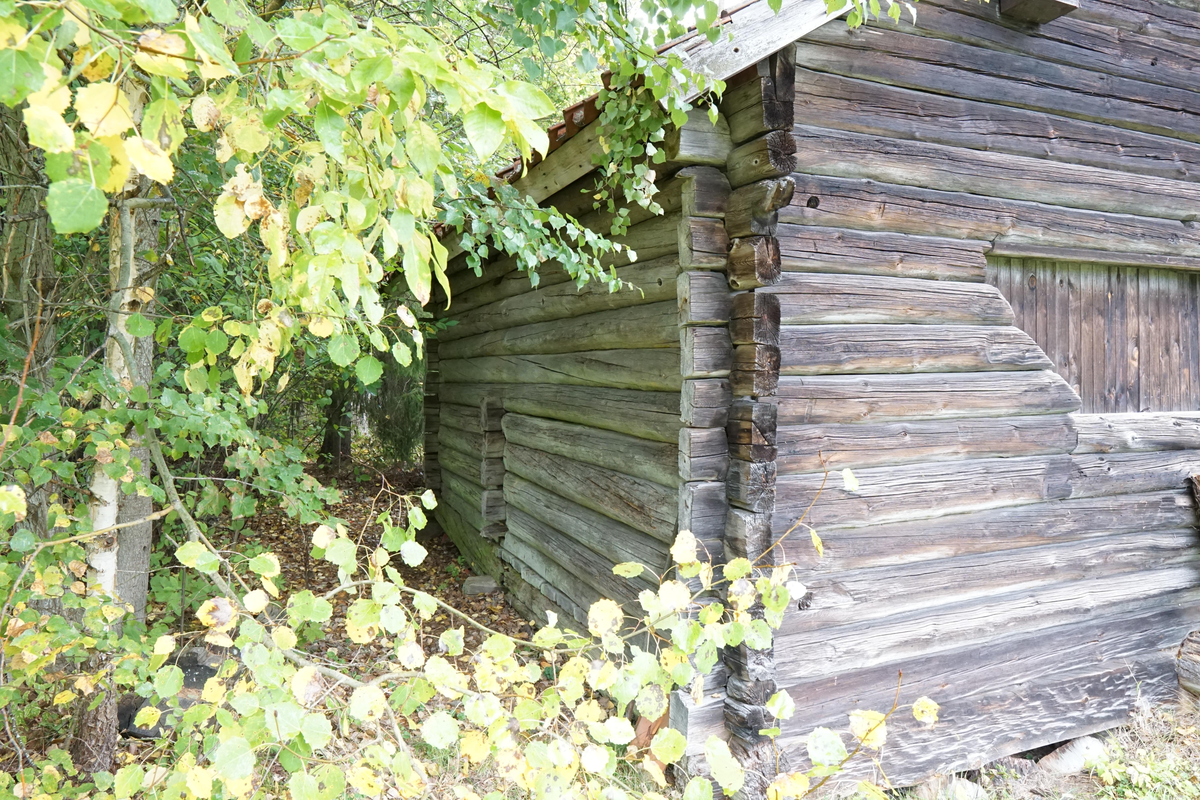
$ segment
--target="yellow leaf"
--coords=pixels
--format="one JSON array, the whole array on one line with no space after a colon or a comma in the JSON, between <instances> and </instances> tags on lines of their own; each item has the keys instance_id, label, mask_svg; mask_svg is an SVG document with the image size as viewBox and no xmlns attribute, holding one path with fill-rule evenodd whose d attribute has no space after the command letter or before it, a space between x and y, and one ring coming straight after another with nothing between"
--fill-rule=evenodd
<instances>
[{"instance_id":1,"label":"yellow leaf","mask_svg":"<svg viewBox=\"0 0 1200 800\"><path fill-rule=\"evenodd\" d=\"M308 326L311 333L320 338L328 338L334 331L334 326L331 320L326 317L320 316L314 316L309 319ZM327 526L321 525L314 534L314 545L318 547L324 547L332 540L333 534L332 530ZM325 542L323 545L318 543L318 538ZM322 528L329 532L326 534L322 534Z\"/></svg>"},{"instance_id":2,"label":"yellow leaf","mask_svg":"<svg viewBox=\"0 0 1200 800\"><path fill-rule=\"evenodd\" d=\"M602 599L593 604L590 608L588 614L588 629L594 636L601 637L611 634L615 634L619 628L623 619L623 613L620 606L612 600Z\"/></svg>"},{"instance_id":3,"label":"yellow leaf","mask_svg":"<svg viewBox=\"0 0 1200 800\"><path fill-rule=\"evenodd\" d=\"M664 582L660 587L658 594L660 600L665 608L670 611L682 611L690 605L692 599L691 592L686 584L679 581L672 580Z\"/></svg>"},{"instance_id":4,"label":"yellow leaf","mask_svg":"<svg viewBox=\"0 0 1200 800\"><path fill-rule=\"evenodd\" d=\"M61 114L45 106L30 105L24 109L23 114L30 143L50 153L62 153L74 150L75 138L72 129L63 119Z\"/></svg>"},{"instance_id":5,"label":"yellow leaf","mask_svg":"<svg viewBox=\"0 0 1200 800\"><path fill-rule=\"evenodd\" d=\"M484 734L477 730L469 730L460 738L459 745L461 754L471 762L475 764L481 764L488 758L491 748Z\"/></svg>"},{"instance_id":6,"label":"yellow leaf","mask_svg":"<svg viewBox=\"0 0 1200 800\"><path fill-rule=\"evenodd\" d=\"M268 597L265 591L258 589L250 592L243 597L243 605L247 611L253 614L258 614L266 608L269 601Z\"/></svg>"},{"instance_id":7,"label":"yellow leaf","mask_svg":"<svg viewBox=\"0 0 1200 800\"><path fill-rule=\"evenodd\" d=\"M232 647L234 644L232 639L225 633L217 631L211 631L204 635L204 641L215 646L222 647Z\"/></svg>"},{"instance_id":8,"label":"yellow leaf","mask_svg":"<svg viewBox=\"0 0 1200 800\"><path fill-rule=\"evenodd\" d=\"M272 632L272 639L277 646L282 649L291 649L295 648L298 640L296 635L290 627L283 626L275 628Z\"/></svg>"},{"instance_id":9,"label":"yellow leaf","mask_svg":"<svg viewBox=\"0 0 1200 800\"><path fill-rule=\"evenodd\" d=\"M216 677L213 677L206 680L202 693L201 698L204 702L216 704L222 702L225 696L226 691L226 687L223 681Z\"/></svg>"},{"instance_id":10,"label":"yellow leaf","mask_svg":"<svg viewBox=\"0 0 1200 800\"><path fill-rule=\"evenodd\" d=\"M162 714L161 710L153 706L144 706L138 712L134 720L134 724L138 727L144 729L153 729L158 723Z\"/></svg>"},{"instance_id":11,"label":"yellow leaf","mask_svg":"<svg viewBox=\"0 0 1200 800\"><path fill-rule=\"evenodd\" d=\"M0 18L0 50L16 48L17 49L23 49L23 46L19 47L25 38L27 33L26 28L18 22L17 18L11 17Z\"/></svg>"},{"instance_id":12,"label":"yellow leaf","mask_svg":"<svg viewBox=\"0 0 1200 800\"><path fill-rule=\"evenodd\" d=\"M320 680L315 667L307 666L297 671L290 680L290 688L294 697L303 705L307 705L311 700L315 701L316 697L320 695Z\"/></svg>"},{"instance_id":13,"label":"yellow leaf","mask_svg":"<svg viewBox=\"0 0 1200 800\"><path fill-rule=\"evenodd\" d=\"M864 746L877 750L883 746L887 736L885 716L880 712L869 710L857 710L850 713L850 730L853 735L862 742Z\"/></svg>"},{"instance_id":14,"label":"yellow leaf","mask_svg":"<svg viewBox=\"0 0 1200 800\"><path fill-rule=\"evenodd\" d=\"M166 33L160 30L151 28L143 32L139 37L137 42L139 49L159 55L166 55L177 56L186 54L186 44L182 38L176 34Z\"/></svg>"},{"instance_id":15,"label":"yellow leaf","mask_svg":"<svg viewBox=\"0 0 1200 800\"><path fill-rule=\"evenodd\" d=\"M220 124L221 113L219 108L209 95L204 94L197 97L191 104L191 110L193 121L199 131L206 132L210 131Z\"/></svg>"},{"instance_id":16,"label":"yellow leaf","mask_svg":"<svg viewBox=\"0 0 1200 800\"><path fill-rule=\"evenodd\" d=\"M153 650L153 655L168 655L174 651L176 645L175 638L169 635L164 635L157 638Z\"/></svg>"},{"instance_id":17,"label":"yellow leaf","mask_svg":"<svg viewBox=\"0 0 1200 800\"><path fill-rule=\"evenodd\" d=\"M63 81L63 74L46 63L42 67L47 78L41 89L31 94L27 99L29 106L40 106L52 110L61 116L71 104L71 90Z\"/></svg>"},{"instance_id":18,"label":"yellow leaf","mask_svg":"<svg viewBox=\"0 0 1200 800\"><path fill-rule=\"evenodd\" d=\"M99 137L122 134L133 126L128 99L114 83L94 83L77 90L74 105L78 116L88 130Z\"/></svg>"},{"instance_id":19,"label":"yellow leaf","mask_svg":"<svg viewBox=\"0 0 1200 800\"><path fill-rule=\"evenodd\" d=\"M82 67L80 73L84 79L90 82L102 81L111 75L115 66L115 61L109 53L103 52L95 54L90 45L79 48L71 60L76 68Z\"/></svg>"},{"instance_id":20,"label":"yellow leaf","mask_svg":"<svg viewBox=\"0 0 1200 800\"><path fill-rule=\"evenodd\" d=\"M857 492L859 488L859 482L850 468L844 468L841 471L845 490L849 492Z\"/></svg>"},{"instance_id":21,"label":"yellow leaf","mask_svg":"<svg viewBox=\"0 0 1200 800\"><path fill-rule=\"evenodd\" d=\"M112 160L108 180L98 188L107 193L114 193L120 191L125 185L129 177L131 166L129 158L125 148L124 140L120 136L100 137L99 142L108 148Z\"/></svg>"},{"instance_id":22,"label":"yellow leaf","mask_svg":"<svg viewBox=\"0 0 1200 800\"><path fill-rule=\"evenodd\" d=\"M662 768L649 753L643 757L641 764L643 769L654 781L660 787L665 788L668 784Z\"/></svg>"},{"instance_id":23,"label":"yellow leaf","mask_svg":"<svg viewBox=\"0 0 1200 800\"><path fill-rule=\"evenodd\" d=\"M815 529L810 528L810 535L812 543L819 557L823 557L824 551L823 543Z\"/></svg>"},{"instance_id":24,"label":"yellow leaf","mask_svg":"<svg viewBox=\"0 0 1200 800\"><path fill-rule=\"evenodd\" d=\"M127 156L140 173L161 184L169 184L173 177L173 165L169 156L152 141L138 137L131 137L125 140L125 145Z\"/></svg>"},{"instance_id":25,"label":"yellow leaf","mask_svg":"<svg viewBox=\"0 0 1200 800\"><path fill-rule=\"evenodd\" d=\"M63 690L55 695L53 702L56 705L63 705L71 702L78 696L73 692L69 690Z\"/></svg>"},{"instance_id":26,"label":"yellow leaf","mask_svg":"<svg viewBox=\"0 0 1200 800\"><path fill-rule=\"evenodd\" d=\"M869 781L863 780L858 783L856 787L857 795L868 800L888 800L888 797L880 787Z\"/></svg>"},{"instance_id":27,"label":"yellow leaf","mask_svg":"<svg viewBox=\"0 0 1200 800\"><path fill-rule=\"evenodd\" d=\"M913 703L912 710L913 717L919 722L931 726L935 724L938 720L938 714L940 707L937 703L928 697L922 696Z\"/></svg>"},{"instance_id":28,"label":"yellow leaf","mask_svg":"<svg viewBox=\"0 0 1200 800\"><path fill-rule=\"evenodd\" d=\"M274 582L268 578L263 578L261 582L268 594L275 598L279 598L280 594L279 590Z\"/></svg>"},{"instance_id":29,"label":"yellow leaf","mask_svg":"<svg viewBox=\"0 0 1200 800\"><path fill-rule=\"evenodd\" d=\"M777 776L767 790L767 800L798 800L808 793L810 782L808 776L802 772L791 772Z\"/></svg>"},{"instance_id":30,"label":"yellow leaf","mask_svg":"<svg viewBox=\"0 0 1200 800\"><path fill-rule=\"evenodd\" d=\"M211 798L213 777L209 769L199 766L193 766L187 771L186 784L189 790L199 798Z\"/></svg>"},{"instance_id":31,"label":"yellow leaf","mask_svg":"<svg viewBox=\"0 0 1200 800\"><path fill-rule=\"evenodd\" d=\"M698 559L697 550L698 542L690 530L680 530L670 551L674 562L681 565L695 563Z\"/></svg>"},{"instance_id":32,"label":"yellow leaf","mask_svg":"<svg viewBox=\"0 0 1200 800\"><path fill-rule=\"evenodd\" d=\"M224 596L207 600L196 612L197 619L204 625L217 631L226 631L231 629L237 621L237 614L231 603Z\"/></svg>"},{"instance_id":33,"label":"yellow leaf","mask_svg":"<svg viewBox=\"0 0 1200 800\"><path fill-rule=\"evenodd\" d=\"M374 796L382 793L384 786L374 771L363 763L352 768L347 775L347 779L350 785L367 795Z\"/></svg>"}]
</instances>

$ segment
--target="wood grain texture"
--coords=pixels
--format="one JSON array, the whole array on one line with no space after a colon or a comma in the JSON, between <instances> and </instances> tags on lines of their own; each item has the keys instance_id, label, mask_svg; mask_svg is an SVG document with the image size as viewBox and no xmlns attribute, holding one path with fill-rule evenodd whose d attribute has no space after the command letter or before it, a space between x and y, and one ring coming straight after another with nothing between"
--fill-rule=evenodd
<instances>
[{"instance_id":1,"label":"wood grain texture","mask_svg":"<svg viewBox=\"0 0 1200 800\"><path fill-rule=\"evenodd\" d=\"M874 232L782 223L775 229L782 269L788 272L824 272L976 282L983 282L986 262L984 254L991 248L988 242L882 232Z\"/></svg>"},{"instance_id":2,"label":"wood grain texture","mask_svg":"<svg viewBox=\"0 0 1200 800\"><path fill-rule=\"evenodd\" d=\"M513 413L504 416L503 429L506 442L566 457L672 487L678 486L679 478L677 468L678 448L671 444L649 440L584 425Z\"/></svg>"},{"instance_id":3,"label":"wood grain texture","mask_svg":"<svg viewBox=\"0 0 1200 800\"><path fill-rule=\"evenodd\" d=\"M728 510L725 483L721 481L696 482L680 483L678 501L678 524L680 530L690 530L702 544L707 555L719 561L723 559L723 552L719 544L723 540Z\"/></svg>"},{"instance_id":4,"label":"wood grain texture","mask_svg":"<svg viewBox=\"0 0 1200 800\"><path fill-rule=\"evenodd\" d=\"M920 280L911 278L797 273L788 272L777 283L759 292L777 295L780 303L780 322L785 325L854 323L894 323L1012 325L1014 312L997 288L980 283Z\"/></svg>"},{"instance_id":5,"label":"wood grain texture","mask_svg":"<svg viewBox=\"0 0 1200 800\"><path fill-rule=\"evenodd\" d=\"M1127 254L1126 263L1137 263L1134 254L1200 256L1200 233L1177 222L1057 207L959 192L948 192L863 180L795 175L796 190L791 204L779 211L780 222L992 241L994 254L1003 255L1006 244L1116 251Z\"/></svg>"},{"instance_id":6,"label":"wood grain texture","mask_svg":"<svg viewBox=\"0 0 1200 800\"><path fill-rule=\"evenodd\" d=\"M575 503L649 535L648 539L655 539L668 544L674 542L677 519L677 489L574 460L509 443L505 450L505 467L508 472L572 498Z\"/></svg>"},{"instance_id":7,"label":"wood grain texture","mask_svg":"<svg viewBox=\"0 0 1200 800\"><path fill-rule=\"evenodd\" d=\"M678 349L646 349L642 350L609 350L553 355L501 356L443 360L442 365L443 381L469 383L506 383L561 384L655 391L671 391L679 389L682 379L679 373L680 354Z\"/></svg>"},{"instance_id":8,"label":"wood grain texture","mask_svg":"<svg viewBox=\"0 0 1200 800\"><path fill-rule=\"evenodd\" d=\"M724 428L697 428L683 427L680 431L677 461L677 479L684 481L723 481L727 472L729 460L729 449Z\"/></svg>"},{"instance_id":9,"label":"wood grain texture","mask_svg":"<svg viewBox=\"0 0 1200 800\"><path fill-rule=\"evenodd\" d=\"M680 397L680 414L683 424L693 427L724 427L727 418L729 405L732 399L730 380L723 378L688 380L683 382Z\"/></svg>"},{"instance_id":10,"label":"wood grain texture","mask_svg":"<svg viewBox=\"0 0 1200 800\"><path fill-rule=\"evenodd\" d=\"M1154 413L1104 414L1095 415L1075 414L1075 426L1079 433L1079 441L1074 453L1102 453L1200 449L1200 413L1185 413L1158 412Z\"/></svg>"},{"instance_id":11,"label":"wood grain texture","mask_svg":"<svg viewBox=\"0 0 1200 800\"><path fill-rule=\"evenodd\" d=\"M684 378L711 378L728 376L732 365L732 345L728 329L715 327L685 327L678 334L681 346L679 370Z\"/></svg>"},{"instance_id":12,"label":"wood grain texture","mask_svg":"<svg viewBox=\"0 0 1200 800\"><path fill-rule=\"evenodd\" d=\"M475 456L461 453L454 449L446 448L436 452L436 459L440 468L454 473L473 483L486 487L493 487L502 485L504 473L503 462L501 457L480 459Z\"/></svg>"},{"instance_id":13,"label":"wood grain texture","mask_svg":"<svg viewBox=\"0 0 1200 800\"><path fill-rule=\"evenodd\" d=\"M995 457L1028 456L1072 452L1077 445L1077 435L1071 418L1067 414L993 419L919 420L861 424L814 424L781 427L777 431L777 468L780 475L890 464Z\"/></svg>"},{"instance_id":14,"label":"wood grain texture","mask_svg":"<svg viewBox=\"0 0 1200 800\"><path fill-rule=\"evenodd\" d=\"M732 298L725 275L720 273L691 271L682 273L678 276L676 294L678 302L679 323L686 326L695 325L725 325L729 320Z\"/></svg>"},{"instance_id":15,"label":"wood grain texture","mask_svg":"<svg viewBox=\"0 0 1200 800\"><path fill-rule=\"evenodd\" d=\"M798 425L822 423L871 422L912 419L932 419L1066 413L1080 409L1080 401L1060 376L1047 370L986 373L942 373L845 376L781 377L775 396L769 400L778 407L779 425Z\"/></svg>"},{"instance_id":16,"label":"wood grain texture","mask_svg":"<svg viewBox=\"0 0 1200 800\"><path fill-rule=\"evenodd\" d=\"M782 326L780 333L780 375L805 375L820 374L1030 370L1050 368L1052 364L1031 337L1015 327L952 325L820 325Z\"/></svg>"},{"instance_id":17,"label":"wood grain texture","mask_svg":"<svg viewBox=\"0 0 1200 800\"><path fill-rule=\"evenodd\" d=\"M728 155L726 174L732 187L736 188L759 181L785 176L794 171L795 165L794 155L796 146L791 133L787 131L772 131L760 137L733 148Z\"/></svg>"}]
</instances>

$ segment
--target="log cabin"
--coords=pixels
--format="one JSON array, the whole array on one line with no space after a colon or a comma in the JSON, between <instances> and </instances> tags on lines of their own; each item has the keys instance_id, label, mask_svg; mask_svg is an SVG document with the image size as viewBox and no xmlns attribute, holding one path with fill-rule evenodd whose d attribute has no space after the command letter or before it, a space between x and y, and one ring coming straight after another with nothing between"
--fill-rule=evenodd
<instances>
[{"instance_id":1,"label":"log cabin","mask_svg":"<svg viewBox=\"0 0 1200 800\"><path fill-rule=\"evenodd\" d=\"M672 699L669 722L686 734L696 770L703 741L715 732L764 773L765 699L786 688L798 708L778 739L792 765L804 767L803 738L817 725L845 731L849 710L889 708L901 673L901 701L928 694L943 707L932 730L897 717L880 764L897 787L1120 724L1138 698L1161 699L1175 693L1174 650L1200 620L1196 503L1187 485L1200 464L1200 10L1182 0L922 0L914 17L850 28L818 0L786 0L778 17L759 0L725 14L731 37L675 42L691 66L726 82L715 126L701 110L672 135L656 178L663 215L638 212L624 240L639 256L611 263L633 292L574 285L563 272L544 270L536 290L510 260L492 260L476 275L460 255L449 263L452 325L430 349L426 442L428 478L442 491L437 519L478 570L494 575L525 612L581 622L599 597L630 603L642 585L612 575L613 564L636 560L662 573L678 530L691 530L714 557L794 564L809 593L789 611L770 651L728 648L698 705L682 692ZM569 109L551 133L551 152L512 176L522 191L603 231L609 218L589 207L598 129L594 102ZM849 492L837 471L851 468L860 486ZM808 526L824 540L824 556L815 553Z\"/></svg>"}]
</instances>

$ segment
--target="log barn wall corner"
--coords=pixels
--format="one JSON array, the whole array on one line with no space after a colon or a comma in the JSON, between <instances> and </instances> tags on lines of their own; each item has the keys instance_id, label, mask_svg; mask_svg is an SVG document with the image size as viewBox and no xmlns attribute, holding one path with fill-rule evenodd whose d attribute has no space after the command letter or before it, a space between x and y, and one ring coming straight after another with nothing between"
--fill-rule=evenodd
<instances>
[{"instance_id":1,"label":"log barn wall corner","mask_svg":"<svg viewBox=\"0 0 1200 800\"><path fill-rule=\"evenodd\" d=\"M690 766L701 770L703 740L718 733L759 776L747 791L762 790L778 763L759 730L774 726L764 702L786 688L798 710L782 727L783 764L804 767L803 738L817 725L845 731L849 710L889 707L902 671L901 699L928 695L942 705L941 723L930 730L897 716L880 763L897 786L1120 724L1137 698L1173 696L1178 643L1200 626L1200 545L1189 479L1200 471L1200 138L1200 13L1163 0L1036 0L986 4L925 0L915 21L870 23L852 32L809 0L786 0L778 23L757 2L732 12L733 44L688 46L691 62L728 81L715 127L701 110L668 139L668 161L657 177L662 217L634 210L626 241L639 257L611 264L637 292L575 286L562 271L544 271L536 290L510 259L491 260L477 276L459 254L449 266L454 324L430 348L425 469L442 500L436 517L476 568L495 575L526 614L585 622L588 605L603 596L634 606L641 584L614 577L611 566L631 559L663 572L677 531L690 529L712 557L794 565L808 592L787 615L771 649L727 648L698 706L682 691L671 699L670 722L688 735ZM591 150L599 141L593 124L573 135L517 182L526 192L606 231L610 216L590 210ZM853 469L859 489L846 491L838 470ZM809 528L820 533L826 552L815 553Z\"/></svg>"}]
</instances>

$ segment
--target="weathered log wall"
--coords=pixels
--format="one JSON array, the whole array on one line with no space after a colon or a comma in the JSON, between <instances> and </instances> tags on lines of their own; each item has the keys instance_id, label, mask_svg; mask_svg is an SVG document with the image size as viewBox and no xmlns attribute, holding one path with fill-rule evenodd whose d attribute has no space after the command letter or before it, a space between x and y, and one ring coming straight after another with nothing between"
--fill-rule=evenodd
<instances>
[{"instance_id":1,"label":"weathered log wall","mask_svg":"<svg viewBox=\"0 0 1200 800\"><path fill-rule=\"evenodd\" d=\"M803 739L815 725L844 729L848 710L889 707L901 671L903 701L926 693L942 705L941 722L932 731L895 717L881 766L897 785L1118 724L1137 697L1174 693L1174 649L1200 621L1200 543L1188 477L1200 470L1196 420L1188 414L1078 413L1194 410L1200 406L1200 346L1196 326L1200 237L1193 222L1200 207L1200 97L1192 77L1200 62L1200 12L1154 3L1089 3L1086 10L1037 27L1001 19L997 5L928 0L912 24L873 23L856 32L831 23L796 44L793 175L760 175L736 189L729 213L734 251L754 236L774 237L775 271L754 265L753 301L735 295L733 305L766 319L736 336L734 391L774 410L772 440L758 442L764 462L732 462L729 485L734 520L726 542L784 540L775 557L796 564L809 593L788 615L770 653L744 653L731 660L727 717L733 736L753 741L754 702L775 687L788 688L799 709L779 741L802 764ZM731 452L749 452L749 426L730 421ZM743 119L758 117L744 109L730 116L737 154ZM836 470L851 468L860 486L851 492ZM738 380L740 365L768 374ZM823 539L823 557L812 546L812 529Z\"/></svg>"}]
</instances>

